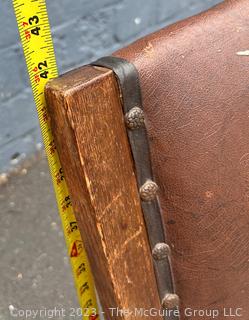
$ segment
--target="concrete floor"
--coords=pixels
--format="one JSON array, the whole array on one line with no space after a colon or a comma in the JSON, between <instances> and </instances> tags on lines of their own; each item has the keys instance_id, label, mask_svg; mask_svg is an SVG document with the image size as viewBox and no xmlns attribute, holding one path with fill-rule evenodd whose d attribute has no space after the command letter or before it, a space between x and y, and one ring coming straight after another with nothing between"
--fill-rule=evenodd
<instances>
[{"instance_id":1,"label":"concrete floor","mask_svg":"<svg viewBox=\"0 0 249 320\"><path fill-rule=\"evenodd\" d=\"M46 159L41 159L23 176L12 177L6 185L0 187L0 289L0 320L19 319L28 319L24 316L15 317L17 310L27 310L48 310L64 308L69 312L71 307L78 307L78 304L66 248L51 182ZM70 317L57 314L53 319L69 319ZM34 319L49 319L48 315L42 314ZM74 317L75 320L81 317Z\"/></svg>"}]
</instances>

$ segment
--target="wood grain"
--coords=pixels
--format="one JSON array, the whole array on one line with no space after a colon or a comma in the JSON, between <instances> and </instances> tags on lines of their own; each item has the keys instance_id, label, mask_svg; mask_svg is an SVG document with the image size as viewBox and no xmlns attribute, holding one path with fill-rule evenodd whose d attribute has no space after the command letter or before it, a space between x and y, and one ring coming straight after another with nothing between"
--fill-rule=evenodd
<instances>
[{"instance_id":1,"label":"wood grain","mask_svg":"<svg viewBox=\"0 0 249 320\"><path fill-rule=\"evenodd\" d=\"M95 282L102 306L106 314L106 319L110 319L111 315L109 308L116 307L133 310L135 308L160 308L160 303L157 291L155 277L139 198L133 164L125 128L119 90L112 71L105 69L86 66L71 72L49 83L46 89L46 94L53 131L62 164L70 191L77 219L89 258ZM133 314L114 317L111 319L135 319ZM157 320L162 317L153 317Z\"/></svg>"}]
</instances>

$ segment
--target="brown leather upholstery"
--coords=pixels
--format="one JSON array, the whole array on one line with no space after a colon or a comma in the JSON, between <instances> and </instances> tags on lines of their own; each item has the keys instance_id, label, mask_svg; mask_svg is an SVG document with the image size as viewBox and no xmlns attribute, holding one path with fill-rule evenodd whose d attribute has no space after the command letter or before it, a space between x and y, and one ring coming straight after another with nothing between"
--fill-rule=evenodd
<instances>
[{"instance_id":1,"label":"brown leather upholstery","mask_svg":"<svg viewBox=\"0 0 249 320\"><path fill-rule=\"evenodd\" d=\"M172 260L177 292L181 299L182 319L189 319L183 312L184 308L207 309L221 309L219 319L227 319L222 312L223 308L243 308L243 320L248 320L249 314L249 50L249 0L230 0L202 14L173 25L140 40L114 54L131 62L136 66L140 76L143 104L150 143L153 171L160 190L159 196L168 240L172 250ZM190 319L207 319L207 317L195 316Z\"/></svg>"}]
</instances>

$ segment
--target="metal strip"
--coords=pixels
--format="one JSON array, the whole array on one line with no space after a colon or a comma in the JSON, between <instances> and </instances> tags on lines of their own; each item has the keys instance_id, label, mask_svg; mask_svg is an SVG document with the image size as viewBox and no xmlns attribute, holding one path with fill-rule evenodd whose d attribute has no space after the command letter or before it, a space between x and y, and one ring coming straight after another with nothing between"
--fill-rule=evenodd
<instances>
[{"instance_id":1,"label":"metal strip","mask_svg":"<svg viewBox=\"0 0 249 320\"><path fill-rule=\"evenodd\" d=\"M111 69L116 76L119 84L122 95L122 100L129 140L134 160L139 191L140 192L141 204L145 220L150 245L152 252L154 266L159 294L164 308L171 309L178 308L179 300L178 296L174 292L174 284L170 260L170 251L169 247L166 243L165 231L163 226L159 200L156 194L158 187L154 181L153 174L151 167L150 153L147 133L145 125L138 71L133 64L123 59L111 56L99 59L90 65L105 67ZM175 320L177 317L171 314L167 319Z\"/></svg>"}]
</instances>

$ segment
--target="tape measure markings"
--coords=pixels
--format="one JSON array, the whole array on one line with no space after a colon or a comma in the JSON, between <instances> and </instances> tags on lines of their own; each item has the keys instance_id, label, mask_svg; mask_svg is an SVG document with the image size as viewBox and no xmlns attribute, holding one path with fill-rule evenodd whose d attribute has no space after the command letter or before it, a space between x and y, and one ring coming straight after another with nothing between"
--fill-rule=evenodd
<instances>
[{"instance_id":1,"label":"tape measure markings","mask_svg":"<svg viewBox=\"0 0 249 320\"><path fill-rule=\"evenodd\" d=\"M13 0L13 4L14 8L23 49L37 110L45 148L56 196L58 206L64 233L72 268L77 291L80 300L80 304L83 309L89 308L88 315L85 309L83 319L93 319L97 307L93 282L89 264L74 214L70 197L51 130L44 94L44 88L47 81L54 78L58 75L48 17L47 13L45 0Z\"/></svg>"}]
</instances>

